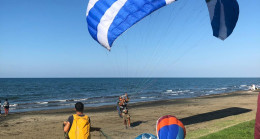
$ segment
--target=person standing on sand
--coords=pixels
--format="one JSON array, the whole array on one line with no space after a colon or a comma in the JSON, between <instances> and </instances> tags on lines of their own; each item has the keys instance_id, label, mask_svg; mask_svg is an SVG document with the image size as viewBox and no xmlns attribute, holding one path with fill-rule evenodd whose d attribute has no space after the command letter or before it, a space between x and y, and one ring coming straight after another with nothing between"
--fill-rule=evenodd
<instances>
[{"instance_id":1,"label":"person standing on sand","mask_svg":"<svg viewBox=\"0 0 260 139\"><path fill-rule=\"evenodd\" d=\"M90 139L90 129L91 125L90 123L90 119L87 115L83 114L84 108L84 104L82 102L78 102L75 104L75 108L76 114L74 114L68 118L68 120L63 122L64 128L64 132L67 133L68 137L66 138L75 139Z\"/></svg>"},{"instance_id":2,"label":"person standing on sand","mask_svg":"<svg viewBox=\"0 0 260 139\"><path fill-rule=\"evenodd\" d=\"M127 103L129 102L129 98L126 92L125 95L121 96L121 98L119 102L120 110L121 110L121 114L123 118L125 127L127 130L127 126L130 127L131 127L130 116L128 110Z\"/></svg>"},{"instance_id":3,"label":"person standing on sand","mask_svg":"<svg viewBox=\"0 0 260 139\"><path fill-rule=\"evenodd\" d=\"M5 110L5 116L7 116L9 112L9 104L8 99L6 99L3 105L3 106Z\"/></svg>"}]
</instances>

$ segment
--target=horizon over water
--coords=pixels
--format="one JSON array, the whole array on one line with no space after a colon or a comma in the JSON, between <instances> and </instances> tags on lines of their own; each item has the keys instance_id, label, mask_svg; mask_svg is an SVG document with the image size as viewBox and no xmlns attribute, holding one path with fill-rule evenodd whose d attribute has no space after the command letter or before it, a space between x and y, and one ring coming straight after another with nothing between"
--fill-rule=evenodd
<instances>
[{"instance_id":1,"label":"horizon over water","mask_svg":"<svg viewBox=\"0 0 260 139\"><path fill-rule=\"evenodd\" d=\"M248 90L250 85L254 84L260 87L260 78L190 78L186 77L180 78L167 78L163 77L141 78L143 77L135 78L136 77L128 78L116 78L0 78L0 98L3 104L4 98L8 98L10 105L10 112L20 112L40 110L50 109L73 108L76 101L80 101L84 103L86 107L93 107L107 105L116 105L119 96L127 92L130 98L130 103L149 101L163 100L183 98L189 98L208 95L244 90Z\"/></svg>"}]
</instances>

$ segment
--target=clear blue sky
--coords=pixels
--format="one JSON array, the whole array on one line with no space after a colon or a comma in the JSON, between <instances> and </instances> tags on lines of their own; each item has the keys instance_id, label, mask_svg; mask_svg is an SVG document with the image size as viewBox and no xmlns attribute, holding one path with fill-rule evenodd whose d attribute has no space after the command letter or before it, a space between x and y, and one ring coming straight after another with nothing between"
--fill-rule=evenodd
<instances>
[{"instance_id":1,"label":"clear blue sky","mask_svg":"<svg viewBox=\"0 0 260 139\"><path fill-rule=\"evenodd\" d=\"M236 28L231 36L227 40L222 41L212 36L212 33L207 8L204 0L180 0L155 12L131 28L115 41L111 52L109 52L92 39L88 32L85 14L88 0L0 0L0 77L112 77L260 77L260 13L260 0L239 0L240 8L240 17Z\"/></svg>"}]
</instances>

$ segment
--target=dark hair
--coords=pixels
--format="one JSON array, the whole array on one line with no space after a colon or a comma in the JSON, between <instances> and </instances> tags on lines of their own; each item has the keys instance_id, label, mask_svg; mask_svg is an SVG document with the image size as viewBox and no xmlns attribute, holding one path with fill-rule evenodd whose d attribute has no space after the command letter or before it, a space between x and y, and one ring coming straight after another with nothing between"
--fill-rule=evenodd
<instances>
[{"instance_id":1,"label":"dark hair","mask_svg":"<svg viewBox=\"0 0 260 139\"><path fill-rule=\"evenodd\" d=\"M81 112L83 112L84 108L84 104L81 102L77 102L75 105L75 107L76 111Z\"/></svg>"},{"instance_id":2,"label":"dark hair","mask_svg":"<svg viewBox=\"0 0 260 139\"><path fill-rule=\"evenodd\" d=\"M4 100L8 101L8 99L6 99Z\"/></svg>"}]
</instances>

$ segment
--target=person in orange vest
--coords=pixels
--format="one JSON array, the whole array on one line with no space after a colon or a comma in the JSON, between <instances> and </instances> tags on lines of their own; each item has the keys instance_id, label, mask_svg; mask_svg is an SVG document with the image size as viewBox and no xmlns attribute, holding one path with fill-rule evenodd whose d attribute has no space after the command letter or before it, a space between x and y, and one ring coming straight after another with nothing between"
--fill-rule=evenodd
<instances>
[{"instance_id":1,"label":"person in orange vest","mask_svg":"<svg viewBox=\"0 0 260 139\"><path fill-rule=\"evenodd\" d=\"M75 108L76 114L74 114L71 116L69 116L68 120L63 122L64 126L64 132L67 133L68 137L67 138L74 139L90 139L90 128L91 126L90 119L87 115L83 114L84 108L84 104L82 102L78 102L75 104ZM66 136L64 137L66 138Z\"/></svg>"}]
</instances>

